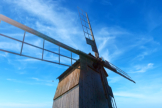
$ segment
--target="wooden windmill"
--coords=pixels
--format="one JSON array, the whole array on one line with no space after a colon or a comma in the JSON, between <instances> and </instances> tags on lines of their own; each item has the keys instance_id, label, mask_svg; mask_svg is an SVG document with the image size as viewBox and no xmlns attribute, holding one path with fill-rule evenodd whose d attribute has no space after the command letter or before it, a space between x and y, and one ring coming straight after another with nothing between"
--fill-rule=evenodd
<instances>
[{"instance_id":1,"label":"wooden windmill","mask_svg":"<svg viewBox=\"0 0 162 108\"><path fill-rule=\"evenodd\" d=\"M84 35L86 39L87 44L91 45L92 49L95 53L95 57L91 54L87 54L79 50L77 50L54 39L33 29L28 27L9 18L3 15L0 15L0 21L3 21L21 29L25 31L24 32L23 40L19 40L10 36L0 33L0 36L22 43L20 53L15 52L4 49L0 49L0 51L6 52L18 55L35 59L48 62L66 66L70 67L62 74L58 77L59 81L59 83L54 97L53 108L116 108L116 105L112 90L110 86L108 84L107 79L108 75L104 68L106 68L133 82L135 83L127 73L126 73L111 63L99 57L99 54L95 40L90 23L87 13L82 10L78 8L82 26L83 28ZM42 54L41 58L35 57L25 54L23 54L23 47L24 45L28 45L42 50ZM25 42L25 39L26 33L29 33L39 37L43 39L43 43L42 47L41 47ZM49 52L58 55L59 58L58 61L48 60L47 61L44 57L44 51ZM46 41L47 41L58 46L59 49L58 52L55 52L44 48L45 42ZM71 60L71 65L68 65L60 62L60 57L66 57L66 58ZM66 56L60 53L60 47L65 49L71 52L71 56ZM79 55L79 59L78 60L73 58L72 53ZM74 59L75 63L73 65L72 62Z\"/></svg>"}]
</instances>

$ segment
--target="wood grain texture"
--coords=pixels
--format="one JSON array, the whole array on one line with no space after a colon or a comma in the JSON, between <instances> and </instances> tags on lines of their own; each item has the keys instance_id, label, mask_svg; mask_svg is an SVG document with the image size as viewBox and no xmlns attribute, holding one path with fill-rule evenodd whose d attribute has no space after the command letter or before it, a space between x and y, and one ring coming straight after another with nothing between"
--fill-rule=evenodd
<instances>
[{"instance_id":1,"label":"wood grain texture","mask_svg":"<svg viewBox=\"0 0 162 108\"><path fill-rule=\"evenodd\" d=\"M78 104L79 100L79 94L78 96L79 92L79 86L78 85L76 86L67 92L63 95L54 100L53 105L53 107L51 108L79 108L79 102Z\"/></svg>"},{"instance_id":2,"label":"wood grain texture","mask_svg":"<svg viewBox=\"0 0 162 108\"><path fill-rule=\"evenodd\" d=\"M93 63L92 61L87 59L84 57L80 56L80 60L78 65L77 66L81 69L76 69L72 70L68 69L68 71L64 71L66 72L62 74L59 80L60 80L59 84L58 85L54 99L54 101L53 108L109 108L108 104L108 100L106 97L104 89L105 88L104 85L107 84L108 86L107 79L104 78L105 83L102 82L102 75L107 76L106 72L102 66L102 69L100 71L93 68ZM102 70L102 74L101 72Z\"/></svg>"},{"instance_id":3,"label":"wood grain texture","mask_svg":"<svg viewBox=\"0 0 162 108\"><path fill-rule=\"evenodd\" d=\"M69 90L71 89L77 85L78 85L79 81L80 71L80 69L75 69L70 71L73 71L66 74L68 75L62 79L59 83L54 97L54 100L65 93ZM80 68L79 64L77 67Z\"/></svg>"},{"instance_id":4,"label":"wood grain texture","mask_svg":"<svg viewBox=\"0 0 162 108\"><path fill-rule=\"evenodd\" d=\"M80 57L80 63L81 67L79 83L79 108L108 108L108 102L105 96L105 91L104 93L103 85L101 79L100 72L96 72L91 68L90 67L94 67L92 65L93 62L83 57ZM89 67L88 67L89 64L91 66Z\"/></svg>"}]
</instances>

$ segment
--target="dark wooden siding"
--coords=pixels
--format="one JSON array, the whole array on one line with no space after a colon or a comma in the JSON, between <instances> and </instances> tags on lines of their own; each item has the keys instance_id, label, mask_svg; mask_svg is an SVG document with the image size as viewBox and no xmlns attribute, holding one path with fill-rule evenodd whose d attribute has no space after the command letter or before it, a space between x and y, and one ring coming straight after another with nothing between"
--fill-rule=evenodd
<instances>
[{"instance_id":1,"label":"dark wooden siding","mask_svg":"<svg viewBox=\"0 0 162 108\"><path fill-rule=\"evenodd\" d=\"M104 93L103 85L101 79L100 72L96 72L92 69L87 66L87 65L91 65L92 68L92 61L85 59L87 58L81 57L80 58L80 62L81 68L79 84L79 108L108 108L108 102L105 96L105 91Z\"/></svg>"}]
</instances>

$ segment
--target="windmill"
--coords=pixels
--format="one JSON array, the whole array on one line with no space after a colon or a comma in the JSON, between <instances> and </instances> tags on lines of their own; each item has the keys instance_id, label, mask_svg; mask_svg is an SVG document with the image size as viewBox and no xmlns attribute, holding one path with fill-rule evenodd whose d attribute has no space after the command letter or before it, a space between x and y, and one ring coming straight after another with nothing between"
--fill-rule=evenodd
<instances>
[{"instance_id":1,"label":"windmill","mask_svg":"<svg viewBox=\"0 0 162 108\"><path fill-rule=\"evenodd\" d=\"M39 60L62 65L70 67L63 73L58 77L59 81L59 83L54 97L53 108L116 108L116 105L113 93L111 88L108 84L108 83L107 79L108 75L104 68L104 67L129 80L130 81L135 83L130 76L119 68L114 65L106 60L103 59L99 57L99 54L95 40L90 23L87 13L82 10L83 9L78 8L79 14L84 35L86 39L87 44L91 45L93 53L94 51L95 53L95 57L91 54L87 54L79 50L77 50L69 46L50 37L33 29L15 21L3 15L0 15L0 21L3 21L7 23L23 30L24 31L23 40L20 40L4 34L0 33L0 36L13 40L22 44L19 53L0 48L0 51L11 53L17 55L26 57ZM34 47L39 49L42 50L42 55L39 59L39 57L34 57L23 53L24 45L26 45ZM26 32L34 35L43 39L43 43L42 47L34 45L25 41ZM45 41L49 42L58 46L58 52L55 52L45 48ZM58 56L58 61L48 60L44 58L44 54L45 52L49 52ZM60 57L65 57L71 61L71 65L68 65L60 62ZM70 57L60 53L60 48L63 48L71 52L71 56ZM75 59L72 55L73 53L78 55L80 59ZM75 61L75 63L72 62Z\"/></svg>"}]
</instances>

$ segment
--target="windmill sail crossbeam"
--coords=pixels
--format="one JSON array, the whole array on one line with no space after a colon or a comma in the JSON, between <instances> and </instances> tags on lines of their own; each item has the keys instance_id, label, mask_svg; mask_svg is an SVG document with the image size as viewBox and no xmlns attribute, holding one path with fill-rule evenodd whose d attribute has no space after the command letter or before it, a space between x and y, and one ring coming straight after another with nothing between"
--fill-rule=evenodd
<instances>
[{"instance_id":1,"label":"windmill sail crossbeam","mask_svg":"<svg viewBox=\"0 0 162 108\"><path fill-rule=\"evenodd\" d=\"M104 62L103 60L103 65L107 68L118 74L131 81L135 83L135 80L134 82L130 76L128 76L128 74L123 71L119 68L111 63L105 60Z\"/></svg>"},{"instance_id":2,"label":"windmill sail crossbeam","mask_svg":"<svg viewBox=\"0 0 162 108\"><path fill-rule=\"evenodd\" d=\"M59 46L72 52L78 54L77 50L60 42L50 37L35 30L26 26L11 19L1 14L0 15L0 20L1 20L10 24L23 30L37 36L54 44Z\"/></svg>"},{"instance_id":3,"label":"windmill sail crossbeam","mask_svg":"<svg viewBox=\"0 0 162 108\"><path fill-rule=\"evenodd\" d=\"M109 63L110 65L114 67L117 71L118 72L122 73L122 74L131 79L130 75L129 77L128 74L116 66L111 63Z\"/></svg>"},{"instance_id":4,"label":"windmill sail crossbeam","mask_svg":"<svg viewBox=\"0 0 162 108\"><path fill-rule=\"evenodd\" d=\"M114 72L120 75L129 80L135 83L135 81L134 81L125 75L117 71L118 72Z\"/></svg>"},{"instance_id":5,"label":"windmill sail crossbeam","mask_svg":"<svg viewBox=\"0 0 162 108\"><path fill-rule=\"evenodd\" d=\"M18 53L11 51L3 49L0 48L0 52L1 51L13 54L22 56L35 59L48 62L62 65L67 66L69 66L69 68L72 64L73 59L75 61L77 61L77 59L72 58L72 54L71 52L71 57L65 56L67 55L60 54L60 50L58 53L44 48L45 39L43 42L43 48L40 47L26 42L24 40L25 36L25 32L24 35L23 41L17 39L3 34L0 34L0 36L7 38L8 38L17 42L21 42L22 44L21 48L20 53ZM37 48L42 50L42 58L32 56L21 53L23 52L23 46L24 44ZM49 60L43 58L44 56L44 51L46 51L52 53L56 55L58 55L59 59L58 57L58 62L50 60ZM60 56L68 58L70 61L71 59L71 65L65 64L60 62Z\"/></svg>"},{"instance_id":6,"label":"windmill sail crossbeam","mask_svg":"<svg viewBox=\"0 0 162 108\"><path fill-rule=\"evenodd\" d=\"M74 53L78 55L79 55L83 56L89 59L97 62L98 60L96 58L92 57L91 56L86 54L86 53L83 52L75 49L60 42L52 38L37 31L24 25L13 20L1 14L0 15L0 22L1 20L10 24L23 30L39 37L56 45L61 47Z\"/></svg>"},{"instance_id":7,"label":"windmill sail crossbeam","mask_svg":"<svg viewBox=\"0 0 162 108\"><path fill-rule=\"evenodd\" d=\"M83 10L78 7L79 17L80 15L81 24L83 29L84 35L87 41L88 37L90 41L91 39L95 45L91 45L92 49L92 51L96 52L95 53L96 58L99 58L99 55L96 43L95 42L94 36L92 30L91 26L87 13L83 11Z\"/></svg>"},{"instance_id":8,"label":"windmill sail crossbeam","mask_svg":"<svg viewBox=\"0 0 162 108\"><path fill-rule=\"evenodd\" d=\"M82 27L84 34L85 37L89 38L93 37L92 36L91 32L90 34L91 28L89 28L89 25L88 27L89 23L88 22L81 18L80 17ZM83 20L84 22L85 24L83 24ZM88 24L87 26L86 23ZM86 34L87 34L87 35L86 36Z\"/></svg>"}]
</instances>

